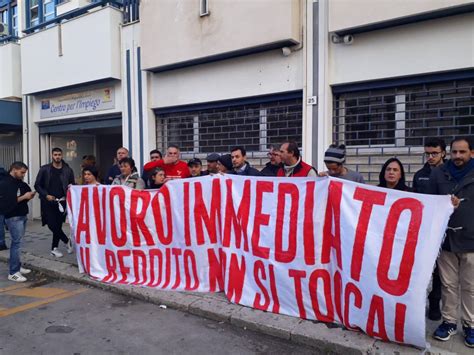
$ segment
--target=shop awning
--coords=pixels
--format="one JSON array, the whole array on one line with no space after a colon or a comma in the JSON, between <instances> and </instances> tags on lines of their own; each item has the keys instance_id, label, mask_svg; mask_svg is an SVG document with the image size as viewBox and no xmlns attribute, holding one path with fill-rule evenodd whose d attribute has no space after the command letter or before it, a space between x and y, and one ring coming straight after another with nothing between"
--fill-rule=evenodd
<instances>
[{"instance_id":1,"label":"shop awning","mask_svg":"<svg viewBox=\"0 0 474 355\"><path fill-rule=\"evenodd\" d=\"M0 125L17 126L22 127L22 106L21 102L9 101L4 100L0 100Z\"/></svg>"}]
</instances>

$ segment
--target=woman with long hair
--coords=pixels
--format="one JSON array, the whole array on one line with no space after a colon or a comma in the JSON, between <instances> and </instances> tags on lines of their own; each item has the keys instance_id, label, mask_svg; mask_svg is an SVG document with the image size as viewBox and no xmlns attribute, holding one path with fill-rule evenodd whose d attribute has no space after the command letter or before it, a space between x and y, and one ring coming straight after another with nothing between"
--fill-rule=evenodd
<instances>
[{"instance_id":1,"label":"woman with long hair","mask_svg":"<svg viewBox=\"0 0 474 355\"><path fill-rule=\"evenodd\" d=\"M394 189L402 191L413 191L410 187L406 185L405 173L403 165L399 159L395 158L389 158L384 164L380 172L379 177L379 182L378 186L388 188Z\"/></svg>"}]
</instances>

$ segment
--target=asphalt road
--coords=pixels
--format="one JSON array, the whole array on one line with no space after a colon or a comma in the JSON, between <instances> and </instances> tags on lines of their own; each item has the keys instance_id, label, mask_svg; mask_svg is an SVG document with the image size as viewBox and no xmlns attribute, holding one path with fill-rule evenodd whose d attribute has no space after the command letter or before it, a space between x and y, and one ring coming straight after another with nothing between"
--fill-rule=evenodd
<instances>
[{"instance_id":1,"label":"asphalt road","mask_svg":"<svg viewBox=\"0 0 474 355\"><path fill-rule=\"evenodd\" d=\"M51 279L39 274L29 274L29 283L19 284L0 279L0 354L89 354L93 353L186 354L304 354L315 353L312 349L229 325L205 319L170 309L165 309L155 305L70 282ZM0 274L7 274L7 265L0 262Z\"/></svg>"}]
</instances>

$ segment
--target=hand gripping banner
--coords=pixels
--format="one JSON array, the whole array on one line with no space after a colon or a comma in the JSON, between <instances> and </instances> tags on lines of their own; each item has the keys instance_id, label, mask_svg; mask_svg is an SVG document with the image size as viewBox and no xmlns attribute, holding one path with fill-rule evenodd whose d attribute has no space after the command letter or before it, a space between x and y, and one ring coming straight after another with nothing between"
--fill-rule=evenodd
<instances>
[{"instance_id":1,"label":"hand gripping banner","mask_svg":"<svg viewBox=\"0 0 474 355\"><path fill-rule=\"evenodd\" d=\"M449 197L414 194L359 184L332 178L269 178L226 175L171 181L159 190L141 191L119 186L72 186L68 196L69 217L80 270L103 282L129 284L167 290L213 292L223 291L230 301L262 310L326 322L337 322L351 329L360 330L375 338L425 347L425 313L426 291L452 208Z\"/></svg>"}]
</instances>

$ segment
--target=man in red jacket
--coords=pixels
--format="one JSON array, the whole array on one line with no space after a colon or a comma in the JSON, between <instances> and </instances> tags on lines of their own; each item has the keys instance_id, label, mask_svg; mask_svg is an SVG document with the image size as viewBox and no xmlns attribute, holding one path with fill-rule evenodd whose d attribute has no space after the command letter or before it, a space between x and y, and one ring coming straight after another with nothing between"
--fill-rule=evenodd
<instances>
[{"instance_id":1,"label":"man in red jacket","mask_svg":"<svg viewBox=\"0 0 474 355\"><path fill-rule=\"evenodd\" d=\"M163 169L166 175L166 179L172 179L185 178L190 177L190 174L188 166L186 162L180 160L180 151L178 147L174 145L170 145L164 158L147 163L144 167L145 172L149 172L158 167Z\"/></svg>"},{"instance_id":2,"label":"man in red jacket","mask_svg":"<svg viewBox=\"0 0 474 355\"><path fill-rule=\"evenodd\" d=\"M309 177L307 176L315 177L317 176L317 172L315 168L310 165L303 162L296 142L289 141L281 145L280 150L280 154L283 165L280 168L277 173L277 176L282 177Z\"/></svg>"}]
</instances>

